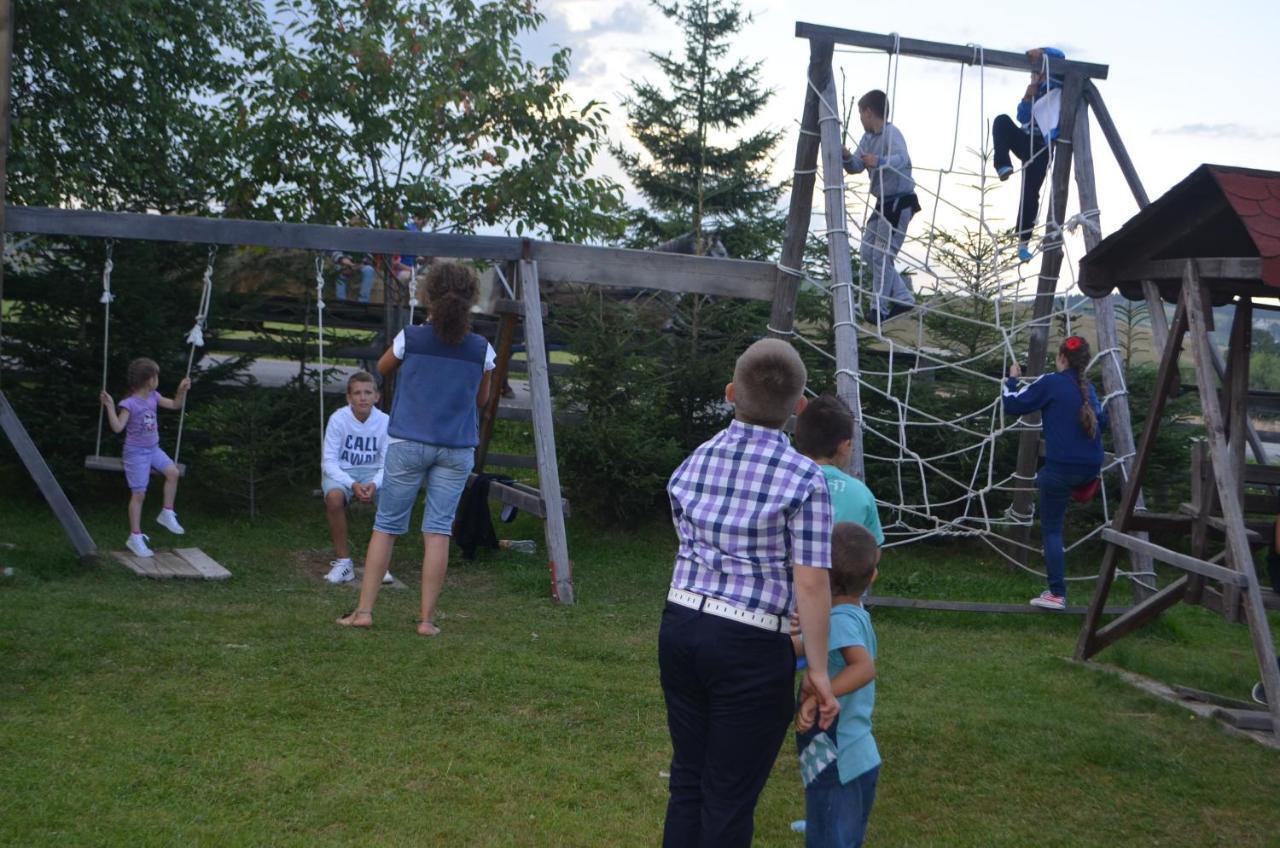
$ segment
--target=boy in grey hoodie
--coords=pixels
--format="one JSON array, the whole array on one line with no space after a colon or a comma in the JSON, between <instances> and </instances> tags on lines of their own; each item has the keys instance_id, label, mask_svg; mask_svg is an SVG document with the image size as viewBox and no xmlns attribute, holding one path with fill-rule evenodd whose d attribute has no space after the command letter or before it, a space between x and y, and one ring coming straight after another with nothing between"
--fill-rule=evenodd
<instances>
[{"instance_id":1,"label":"boy in grey hoodie","mask_svg":"<svg viewBox=\"0 0 1280 848\"><path fill-rule=\"evenodd\" d=\"M874 296L870 321L877 322L910 310L915 304L914 295L895 266L895 260L902 246L911 217L921 209L915 191L911 162L904 137L896 127L885 120L888 104L886 93L873 89L858 100L859 116L865 132L854 151L843 149L843 167L851 175L867 170L870 180L870 192L876 199L875 210L868 220L863 233L860 256L863 268L871 271Z\"/></svg>"}]
</instances>

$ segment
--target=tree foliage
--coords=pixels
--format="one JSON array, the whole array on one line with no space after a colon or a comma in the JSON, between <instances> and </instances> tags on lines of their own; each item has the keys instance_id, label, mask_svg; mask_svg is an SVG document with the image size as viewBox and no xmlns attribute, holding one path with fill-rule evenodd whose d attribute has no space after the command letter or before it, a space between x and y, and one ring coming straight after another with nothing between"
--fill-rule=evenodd
<instances>
[{"instance_id":1,"label":"tree foliage","mask_svg":"<svg viewBox=\"0 0 1280 848\"><path fill-rule=\"evenodd\" d=\"M60 0L26 0L15 4L12 75L12 136L8 162L10 203L169 212L205 212L218 201L235 167L232 116L226 109L227 97L268 32L266 18L258 0L114 0L109 4L64 2Z\"/></svg>"},{"instance_id":2,"label":"tree foliage","mask_svg":"<svg viewBox=\"0 0 1280 848\"><path fill-rule=\"evenodd\" d=\"M425 214L429 229L468 232L485 226L511 225L517 233L536 230L558 239L579 240L616 234L620 192L611 181L587 175L595 154L604 142L604 109L594 101L577 110L562 89L569 70L568 49L558 49L545 67L523 58L519 37L545 19L529 2L471 2L467 0L278 0L276 17L283 22L241 93L240 110L246 125L246 162L233 205L254 215L327 223L358 219L371 225L400 228L409 212Z\"/></svg>"},{"instance_id":3,"label":"tree foliage","mask_svg":"<svg viewBox=\"0 0 1280 848\"><path fill-rule=\"evenodd\" d=\"M760 259L771 257L780 238L782 217L777 205L784 186L770 183L768 170L781 133L771 128L745 134L745 126L759 115L773 93L758 82L762 63L742 60L726 65L733 38L750 20L735 0L674 0L668 3L653 0L654 5L681 28L684 40L683 54L650 52L666 83L635 82L625 102L631 131L643 150L643 155L615 145L612 151L650 208L633 212L631 241L638 246L651 246L692 231L698 255L706 252L706 231L717 231L732 257Z\"/></svg>"}]
</instances>

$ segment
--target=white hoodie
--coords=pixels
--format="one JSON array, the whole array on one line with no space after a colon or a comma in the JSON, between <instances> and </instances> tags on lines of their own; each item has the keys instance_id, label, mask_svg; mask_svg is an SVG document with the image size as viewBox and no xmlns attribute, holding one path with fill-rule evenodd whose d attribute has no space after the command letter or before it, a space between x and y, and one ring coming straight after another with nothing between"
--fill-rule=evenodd
<instances>
[{"instance_id":1,"label":"white hoodie","mask_svg":"<svg viewBox=\"0 0 1280 848\"><path fill-rule=\"evenodd\" d=\"M336 482L349 486L355 481L349 473L352 468L372 466L378 469L372 481L378 488L382 488L383 472L387 443L388 414L374 407L365 422L359 422L349 405L336 410L330 417L325 431L322 461L322 470L325 475Z\"/></svg>"}]
</instances>

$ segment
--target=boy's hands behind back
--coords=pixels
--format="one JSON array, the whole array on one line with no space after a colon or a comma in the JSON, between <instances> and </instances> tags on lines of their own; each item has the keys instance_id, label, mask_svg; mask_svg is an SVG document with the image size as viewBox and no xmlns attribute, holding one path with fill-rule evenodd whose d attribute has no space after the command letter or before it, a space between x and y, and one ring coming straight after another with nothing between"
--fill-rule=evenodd
<instances>
[{"instance_id":1,"label":"boy's hands behind back","mask_svg":"<svg viewBox=\"0 0 1280 848\"><path fill-rule=\"evenodd\" d=\"M812 700L817 712L817 722L819 727L825 731L831 726L839 712L840 706L833 693L829 674L815 674L811 668L806 673L801 686L802 699L806 702Z\"/></svg>"}]
</instances>

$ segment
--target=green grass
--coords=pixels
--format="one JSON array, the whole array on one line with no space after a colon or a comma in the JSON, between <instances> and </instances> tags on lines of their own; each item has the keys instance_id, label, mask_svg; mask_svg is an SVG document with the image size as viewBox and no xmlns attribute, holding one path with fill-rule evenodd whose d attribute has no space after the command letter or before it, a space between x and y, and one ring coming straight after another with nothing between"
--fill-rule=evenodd
<instances>
[{"instance_id":1,"label":"green grass","mask_svg":"<svg viewBox=\"0 0 1280 848\"><path fill-rule=\"evenodd\" d=\"M331 620L354 604L355 591L323 585L326 535L318 503L302 497L273 502L267 516L252 524L191 493L179 493L187 543L200 546L235 573L229 583L150 582L113 565L78 566L43 505L9 491L0 518L0 562L18 573L0 581L0 669L0 844L290 845L649 846L659 842L669 746L656 667L656 631L674 543L665 522L634 535L604 533L570 522L578 605L553 606L544 556L495 553L452 565L442 602L444 636L427 642L412 633L418 591L382 593L372 633L341 630ZM881 647L876 732L885 761L869 839L877 846L1275 845L1275 786L1280 784L1280 753L1235 737L1101 673L1067 662L1079 620L1047 616L988 617L885 609L874 613ZM1185 608L1106 653L1103 658L1163 678L1242 695L1255 676L1245 630ZM972 547L937 546L887 553L881 593L1024 599L1038 587ZM787 824L803 814L801 785L788 742L757 809L757 846L800 846ZM104 547L122 539L124 494L113 478L80 498L89 529ZM412 585L421 546L406 538L392 568ZM539 523L524 516L501 535L541 539ZM355 518L354 538L367 535L369 516Z\"/></svg>"}]
</instances>

